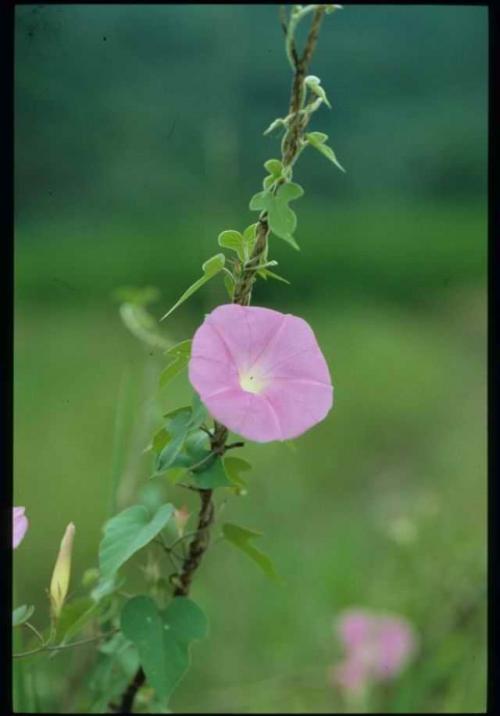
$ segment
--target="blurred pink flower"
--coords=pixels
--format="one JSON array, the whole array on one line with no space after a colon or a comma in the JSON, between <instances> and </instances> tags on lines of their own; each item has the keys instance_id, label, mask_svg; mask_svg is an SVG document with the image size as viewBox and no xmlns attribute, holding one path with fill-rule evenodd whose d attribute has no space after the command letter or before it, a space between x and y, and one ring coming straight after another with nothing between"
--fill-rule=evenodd
<instances>
[{"instance_id":1,"label":"blurred pink flower","mask_svg":"<svg viewBox=\"0 0 500 716\"><path fill-rule=\"evenodd\" d=\"M402 617L384 614L379 614L360 609L353 609L342 613L336 621L335 628L345 648L345 658L331 670L332 682L349 691L360 691L366 686L373 682L390 680L399 675L414 655L417 647L416 635L410 623Z\"/></svg>"},{"instance_id":2,"label":"blurred pink flower","mask_svg":"<svg viewBox=\"0 0 500 716\"><path fill-rule=\"evenodd\" d=\"M301 318L269 309L228 304L220 306L207 316L194 335L189 370L189 380L212 415L234 432L248 439L258 442L290 439L298 436L325 418L333 403L333 389L327 364L310 326Z\"/></svg>"},{"instance_id":3,"label":"blurred pink flower","mask_svg":"<svg viewBox=\"0 0 500 716\"><path fill-rule=\"evenodd\" d=\"M28 520L25 514L25 507L13 507L13 548L15 549L20 543L23 539L25 535L28 528Z\"/></svg>"}]
</instances>

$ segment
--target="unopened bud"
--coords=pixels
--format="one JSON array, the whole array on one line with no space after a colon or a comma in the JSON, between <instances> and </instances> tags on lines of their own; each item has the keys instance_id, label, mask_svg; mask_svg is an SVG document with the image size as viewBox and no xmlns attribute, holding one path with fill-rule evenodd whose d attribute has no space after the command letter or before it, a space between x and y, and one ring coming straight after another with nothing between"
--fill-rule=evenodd
<instances>
[{"instance_id":1,"label":"unopened bud","mask_svg":"<svg viewBox=\"0 0 500 716\"><path fill-rule=\"evenodd\" d=\"M75 530L74 524L70 523L67 527L61 542L59 552L53 572L50 587L50 597L53 619L57 619L60 615L68 590L70 578L73 541Z\"/></svg>"},{"instance_id":2,"label":"unopened bud","mask_svg":"<svg viewBox=\"0 0 500 716\"><path fill-rule=\"evenodd\" d=\"M179 509L176 509L174 513L174 517L178 532L178 533L181 538L184 534L185 528L190 516L190 514L187 508L184 506Z\"/></svg>"}]
</instances>

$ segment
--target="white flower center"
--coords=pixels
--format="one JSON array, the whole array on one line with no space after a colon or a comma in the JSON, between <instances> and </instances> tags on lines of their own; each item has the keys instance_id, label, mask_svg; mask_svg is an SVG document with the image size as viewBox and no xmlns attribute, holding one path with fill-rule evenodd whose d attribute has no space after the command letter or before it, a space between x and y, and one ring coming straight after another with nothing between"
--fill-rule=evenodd
<instances>
[{"instance_id":1,"label":"white flower center","mask_svg":"<svg viewBox=\"0 0 500 716\"><path fill-rule=\"evenodd\" d=\"M244 391L255 394L259 394L263 391L269 381L265 379L254 367L240 372L240 386Z\"/></svg>"}]
</instances>

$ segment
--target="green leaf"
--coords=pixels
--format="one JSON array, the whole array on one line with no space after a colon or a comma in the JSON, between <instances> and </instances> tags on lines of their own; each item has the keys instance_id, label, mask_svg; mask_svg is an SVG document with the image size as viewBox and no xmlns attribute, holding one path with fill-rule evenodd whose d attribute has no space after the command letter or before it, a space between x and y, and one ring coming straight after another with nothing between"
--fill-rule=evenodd
<instances>
[{"instance_id":1,"label":"green leaf","mask_svg":"<svg viewBox=\"0 0 500 716\"><path fill-rule=\"evenodd\" d=\"M277 179L281 177L283 169L283 163L278 159L268 159L264 164L265 168L274 179Z\"/></svg>"},{"instance_id":2,"label":"green leaf","mask_svg":"<svg viewBox=\"0 0 500 716\"><path fill-rule=\"evenodd\" d=\"M192 404L192 414L190 423L190 427L195 428L199 428L203 423L207 421L209 415L208 411L197 393L194 393Z\"/></svg>"},{"instance_id":3,"label":"green leaf","mask_svg":"<svg viewBox=\"0 0 500 716\"><path fill-rule=\"evenodd\" d=\"M344 174L346 170L344 169L337 159L335 154L332 148L325 143L329 136L322 133L316 132L312 132L305 135L305 136L309 144L312 146L325 156L341 170ZM315 135L321 135L320 139Z\"/></svg>"},{"instance_id":4,"label":"green leaf","mask_svg":"<svg viewBox=\"0 0 500 716\"><path fill-rule=\"evenodd\" d=\"M280 580L269 557L251 544L252 541L262 536L262 533L254 531L244 528L232 523L225 523L222 527L223 536L232 544L250 557L261 569L267 577L276 580Z\"/></svg>"},{"instance_id":5,"label":"green leaf","mask_svg":"<svg viewBox=\"0 0 500 716\"><path fill-rule=\"evenodd\" d=\"M136 647L148 681L155 690L158 697L167 699L171 694L190 665L190 643L205 638L208 631L207 620L202 610L191 599L184 597L177 597L172 600L165 610L160 611L152 599L146 596L138 596L130 600L124 605L121 615L121 626L123 633Z\"/></svg>"},{"instance_id":6,"label":"green leaf","mask_svg":"<svg viewBox=\"0 0 500 716\"><path fill-rule=\"evenodd\" d=\"M189 406L182 406L172 410L167 413L163 414L163 417L167 419L167 421L171 421L176 416L181 413L185 411L191 411L191 407Z\"/></svg>"},{"instance_id":7,"label":"green leaf","mask_svg":"<svg viewBox=\"0 0 500 716\"><path fill-rule=\"evenodd\" d=\"M173 313L176 309L206 283L224 268L225 262L225 255L221 253L212 257L202 264L202 268L204 275L190 286L181 296L178 300L160 320L163 320Z\"/></svg>"},{"instance_id":8,"label":"green leaf","mask_svg":"<svg viewBox=\"0 0 500 716\"><path fill-rule=\"evenodd\" d=\"M146 483L140 490L138 494L138 503L142 504L147 508L150 513L154 513L163 504L168 501L167 488L164 479L153 479Z\"/></svg>"},{"instance_id":9,"label":"green leaf","mask_svg":"<svg viewBox=\"0 0 500 716\"><path fill-rule=\"evenodd\" d=\"M256 239L256 233L258 222L252 224L245 229L243 233L245 254L247 261L250 256L252 252Z\"/></svg>"},{"instance_id":10,"label":"green leaf","mask_svg":"<svg viewBox=\"0 0 500 716\"><path fill-rule=\"evenodd\" d=\"M221 271L225 264L225 258L224 254L220 253L215 255L206 261L202 265L202 269L206 277L210 278L216 275L220 271Z\"/></svg>"},{"instance_id":11,"label":"green leaf","mask_svg":"<svg viewBox=\"0 0 500 716\"><path fill-rule=\"evenodd\" d=\"M159 378L159 382L160 388L165 387L175 377L184 370L187 365L189 360L179 356L178 355L171 363L165 367L161 373Z\"/></svg>"},{"instance_id":12,"label":"green leaf","mask_svg":"<svg viewBox=\"0 0 500 716\"><path fill-rule=\"evenodd\" d=\"M244 239L242 234L235 230L227 230L219 234L218 241L219 245L224 248L228 248L236 252L241 261L245 261L244 248Z\"/></svg>"},{"instance_id":13,"label":"green leaf","mask_svg":"<svg viewBox=\"0 0 500 716\"><path fill-rule=\"evenodd\" d=\"M247 493L247 484L240 474L241 472L245 472L251 469L251 464L247 461L241 458L235 457L224 457L224 468L229 479L233 484L237 493L243 495Z\"/></svg>"},{"instance_id":14,"label":"green leaf","mask_svg":"<svg viewBox=\"0 0 500 716\"><path fill-rule=\"evenodd\" d=\"M295 200L303 196L304 192L303 188L299 184L292 182L288 182L281 185L278 190L277 195L277 199L282 203L287 203L293 200Z\"/></svg>"},{"instance_id":15,"label":"green leaf","mask_svg":"<svg viewBox=\"0 0 500 716\"><path fill-rule=\"evenodd\" d=\"M261 192L253 196L250 202L250 210L257 210L266 211L270 228L275 235L285 240L298 250L299 248L293 237L297 222L296 215L288 205L289 202L298 198L304 194L303 189L297 184L290 181L279 186L277 193L272 193L267 191Z\"/></svg>"},{"instance_id":16,"label":"green leaf","mask_svg":"<svg viewBox=\"0 0 500 716\"><path fill-rule=\"evenodd\" d=\"M218 487L227 487L232 485L232 484L226 473L222 459L218 456L214 456L213 460L207 460L207 464L198 472L197 471L193 472L193 479L195 480L196 486L202 489L214 489Z\"/></svg>"},{"instance_id":17,"label":"green leaf","mask_svg":"<svg viewBox=\"0 0 500 716\"><path fill-rule=\"evenodd\" d=\"M306 77L304 81L306 86L317 96L321 98L326 105L331 109L331 105L328 99L325 91L321 85L321 80L315 76L311 75Z\"/></svg>"},{"instance_id":18,"label":"green leaf","mask_svg":"<svg viewBox=\"0 0 500 716\"><path fill-rule=\"evenodd\" d=\"M91 599L95 602L100 602L115 592L123 586L125 580L121 579L117 579L117 575L113 574L111 577L101 578L94 588L92 590L90 594Z\"/></svg>"},{"instance_id":19,"label":"green leaf","mask_svg":"<svg viewBox=\"0 0 500 716\"><path fill-rule=\"evenodd\" d=\"M104 524L104 535L99 548L99 560L101 575L105 577L112 577L126 561L155 538L166 525L174 514L174 507L170 503L161 506L152 517L144 505L136 505L126 509Z\"/></svg>"},{"instance_id":20,"label":"green leaf","mask_svg":"<svg viewBox=\"0 0 500 716\"><path fill-rule=\"evenodd\" d=\"M165 351L165 355L175 357L179 356L190 357L191 351L192 339L186 339L172 346Z\"/></svg>"},{"instance_id":21,"label":"green leaf","mask_svg":"<svg viewBox=\"0 0 500 716\"><path fill-rule=\"evenodd\" d=\"M161 472L166 470L172 465L183 446L191 425L192 415L192 409L188 407L177 410L173 416L169 418L168 431L171 438L159 454L156 463L156 472Z\"/></svg>"},{"instance_id":22,"label":"green leaf","mask_svg":"<svg viewBox=\"0 0 500 716\"><path fill-rule=\"evenodd\" d=\"M266 135L270 133L275 129L279 127L284 128L286 128L286 123L284 119L282 118L277 118L264 130L263 134Z\"/></svg>"},{"instance_id":23,"label":"green leaf","mask_svg":"<svg viewBox=\"0 0 500 716\"><path fill-rule=\"evenodd\" d=\"M324 144L328 139L328 135L321 132L315 131L306 134L306 138L309 140L311 144Z\"/></svg>"},{"instance_id":24,"label":"green leaf","mask_svg":"<svg viewBox=\"0 0 500 716\"><path fill-rule=\"evenodd\" d=\"M160 428L154 435L152 439L151 448L153 452L157 454L161 452L161 451L171 439L171 436L165 428Z\"/></svg>"},{"instance_id":25,"label":"green leaf","mask_svg":"<svg viewBox=\"0 0 500 716\"><path fill-rule=\"evenodd\" d=\"M139 658L135 646L120 632L104 642L99 643L95 661L88 671L85 680L89 690L93 695L93 702L89 710L93 713L106 713L109 709L109 702L119 700L131 679L139 667Z\"/></svg>"},{"instance_id":26,"label":"green leaf","mask_svg":"<svg viewBox=\"0 0 500 716\"><path fill-rule=\"evenodd\" d=\"M70 639L81 631L96 614L99 607L98 603L90 597L81 597L65 604L63 608L57 624L56 637L55 636L56 643L61 644L67 643Z\"/></svg>"},{"instance_id":27,"label":"green leaf","mask_svg":"<svg viewBox=\"0 0 500 716\"><path fill-rule=\"evenodd\" d=\"M290 285L290 281L289 281L283 277L267 269L263 269L262 271L267 279L267 277L273 278L273 279L284 283Z\"/></svg>"},{"instance_id":28,"label":"green leaf","mask_svg":"<svg viewBox=\"0 0 500 716\"><path fill-rule=\"evenodd\" d=\"M160 375L159 382L161 389L165 386L178 374L186 367L189 361L191 350L191 339L187 339L169 348L164 354L169 358L170 362L164 369Z\"/></svg>"},{"instance_id":29,"label":"green leaf","mask_svg":"<svg viewBox=\"0 0 500 716\"><path fill-rule=\"evenodd\" d=\"M16 627L21 625L27 621L31 617L35 610L35 607L31 605L22 605L13 610L12 615L12 627Z\"/></svg>"},{"instance_id":30,"label":"green leaf","mask_svg":"<svg viewBox=\"0 0 500 716\"><path fill-rule=\"evenodd\" d=\"M231 301L233 300L235 285L235 281L232 275L229 271L225 271L223 281L230 300Z\"/></svg>"},{"instance_id":31,"label":"green leaf","mask_svg":"<svg viewBox=\"0 0 500 716\"><path fill-rule=\"evenodd\" d=\"M246 244L251 245L255 242L256 234L256 230L258 225L257 221L246 228L243 233L243 237Z\"/></svg>"},{"instance_id":32,"label":"green leaf","mask_svg":"<svg viewBox=\"0 0 500 716\"><path fill-rule=\"evenodd\" d=\"M250 210L267 210L269 202L267 198L271 196L267 191L263 191L256 194L251 198L249 205Z\"/></svg>"}]
</instances>

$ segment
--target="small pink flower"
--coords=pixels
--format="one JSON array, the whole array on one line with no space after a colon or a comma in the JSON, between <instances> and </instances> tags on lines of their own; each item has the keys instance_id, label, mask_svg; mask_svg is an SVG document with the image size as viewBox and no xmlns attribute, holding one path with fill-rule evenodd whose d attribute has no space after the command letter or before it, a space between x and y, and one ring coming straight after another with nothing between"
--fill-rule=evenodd
<instances>
[{"instance_id":1,"label":"small pink flower","mask_svg":"<svg viewBox=\"0 0 500 716\"><path fill-rule=\"evenodd\" d=\"M28 520L25 514L25 507L13 507L13 548L16 549L23 539L25 535L28 528Z\"/></svg>"},{"instance_id":2,"label":"small pink flower","mask_svg":"<svg viewBox=\"0 0 500 716\"><path fill-rule=\"evenodd\" d=\"M341 615L336 622L336 630L345 648L345 658L331 672L333 682L349 691L359 691L373 682L390 680L399 675L414 655L417 645L416 635L410 623L401 617L374 613L359 609L352 609Z\"/></svg>"},{"instance_id":3,"label":"small pink flower","mask_svg":"<svg viewBox=\"0 0 500 716\"><path fill-rule=\"evenodd\" d=\"M301 318L269 309L228 304L220 306L207 316L194 335L189 370L189 380L212 415L232 431L248 439L258 442L293 439L325 418L333 404L333 389L327 364L310 326Z\"/></svg>"}]
</instances>

